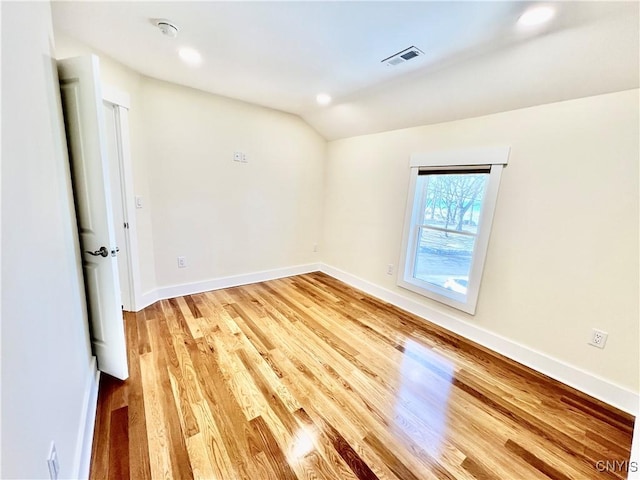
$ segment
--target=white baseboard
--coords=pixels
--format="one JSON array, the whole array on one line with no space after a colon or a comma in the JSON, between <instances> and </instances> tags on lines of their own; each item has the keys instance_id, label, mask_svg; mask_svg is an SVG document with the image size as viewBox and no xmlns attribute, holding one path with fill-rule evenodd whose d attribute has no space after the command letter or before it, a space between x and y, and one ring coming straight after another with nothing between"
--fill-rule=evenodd
<instances>
[{"instance_id":1,"label":"white baseboard","mask_svg":"<svg viewBox=\"0 0 640 480\"><path fill-rule=\"evenodd\" d=\"M540 352L462 320L431 308L393 291L381 287L351 274L325 264L320 264L320 271L386 302L416 315L524 365L635 416L639 414L640 396L636 393Z\"/></svg>"},{"instance_id":2,"label":"white baseboard","mask_svg":"<svg viewBox=\"0 0 640 480\"><path fill-rule=\"evenodd\" d=\"M142 297L136 311L138 311L160 300L205 292L215 290L271 280L318 271L320 266L317 264L306 264L295 266L225 277L217 278L200 282L161 287L155 290L145 293Z\"/></svg>"},{"instance_id":3,"label":"white baseboard","mask_svg":"<svg viewBox=\"0 0 640 480\"><path fill-rule=\"evenodd\" d=\"M156 290L152 290L143 294L139 297L136 300L135 312L141 311L143 309L159 300L158 295Z\"/></svg>"},{"instance_id":4,"label":"white baseboard","mask_svg":"<svg viewBox=\"0 0 640 480\"><path fill-rule=\"evenodd\" d=\"M85 387L82 413L77 438L76 452L74 461L73 478L82 479L88 479L89 475L95 422L96 415L98 394L100 373L97 369L96 357L92 357L90 368Z\"/></svg>"}]
</instances>

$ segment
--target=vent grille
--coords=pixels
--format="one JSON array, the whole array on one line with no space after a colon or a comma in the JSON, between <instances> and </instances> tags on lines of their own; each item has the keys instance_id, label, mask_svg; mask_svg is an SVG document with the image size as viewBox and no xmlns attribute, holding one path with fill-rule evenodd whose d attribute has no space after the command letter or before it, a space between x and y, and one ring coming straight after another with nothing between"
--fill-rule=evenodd
<instances>
[{"instance_id":1,"label":"vent grille","mask_svg":"<svg viewBox=\"0 0 640 480\"><path fill-rule=\"evenodd\" d=\"M424 52L414 46L412 46L382 60L381 63L384 63L388 66L395 66L406 62L424 54Z\"/></svg>"}]
</instances>

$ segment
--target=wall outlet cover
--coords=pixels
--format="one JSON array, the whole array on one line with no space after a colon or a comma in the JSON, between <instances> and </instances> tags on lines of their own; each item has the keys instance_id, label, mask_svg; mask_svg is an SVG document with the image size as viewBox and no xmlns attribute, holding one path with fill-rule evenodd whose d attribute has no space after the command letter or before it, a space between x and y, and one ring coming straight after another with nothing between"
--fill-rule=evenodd
<instances>
[{"instance_id":1,"label":"wall outlet cover","mask_svg":"<svg viewBox=\"0 0 640 480\"><path fill-rule=\"evenodd\" d=\"M592 329L591 339L588 343L591 345L601 349L604 349L608 337L608 333L598 329Z\"/></svg>"}]
</instances>

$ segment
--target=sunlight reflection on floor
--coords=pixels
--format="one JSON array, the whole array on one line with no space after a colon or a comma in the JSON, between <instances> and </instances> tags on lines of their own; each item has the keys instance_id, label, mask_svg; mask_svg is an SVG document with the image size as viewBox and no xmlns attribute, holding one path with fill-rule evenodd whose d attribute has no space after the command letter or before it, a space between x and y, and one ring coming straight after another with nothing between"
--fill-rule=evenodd
<instances>
[{"instance_id":1,"label":"sunlight reflection on floor","mask_svg":"<svg viewBox=\"0 0 640 480\"><path fill-rule=\"evenodd\" d=\"M441 451L441 444L447 433L447 421L448 405L451 386L454 375L454 364L416 341L409 339L404 344L404 354L400 368L400 383L395 413L396 422L394 426L400 436L407 438L423 449L434 458L439 458Z\"/></svg>"}]
</instances>

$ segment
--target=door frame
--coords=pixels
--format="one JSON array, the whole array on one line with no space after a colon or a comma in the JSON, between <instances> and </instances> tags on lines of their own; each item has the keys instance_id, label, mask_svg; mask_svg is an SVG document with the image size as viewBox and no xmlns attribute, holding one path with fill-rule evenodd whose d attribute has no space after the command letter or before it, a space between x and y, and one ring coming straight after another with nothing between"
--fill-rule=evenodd
<instances>
[{"instance_id":1,"label":"door frame","mask_svg":"<svg viewBox=\"0 0 640 480\"><path fill-rule=\"evenodd\" d=\"M142 297L137 228L133 172L130 144L129 121L130 97L128 93L110 85L103 84L103 101L112 104L114 107L117 120L116 125L116 134L118 138L119 150L118 161L121 174L121 182L123 205L124 209L123 214L124 219L128 226L125 230L125 238L127 243L125 247L128 251L128 271L129 285L121 286L129 289L129 297L132 303L131 305L123 305L125 311L139 311L142 307Z\"/></svg>"}]
</instances>

